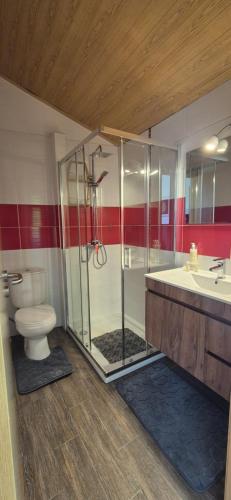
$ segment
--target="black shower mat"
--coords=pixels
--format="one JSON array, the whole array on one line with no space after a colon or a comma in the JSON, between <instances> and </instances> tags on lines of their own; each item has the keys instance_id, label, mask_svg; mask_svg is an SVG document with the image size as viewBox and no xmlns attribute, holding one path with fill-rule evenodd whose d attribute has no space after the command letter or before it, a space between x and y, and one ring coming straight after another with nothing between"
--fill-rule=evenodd
<instances>
[{"instance_id":1,"label":"black shower mat","mask_svg":"<svg viewBox=\"0 0 231 500\"><path fill-rule=\"evenodd\" d=\"M123 354L125 358L133 356L145 350L146 350L146 342L140 337L128 328L124 328L124 354L123 351L123 340L122 329L118 329L111 332L106 333L92 340L94 344L100 351L103 355L110 363L114 363L123 360Z\"/></svg>"},{"instance_id":2,"label":"black shower mat","mask_svg":"<svg viewBox=\"0 0 231 500\"><path fill-rule=\"evenodd\" d=\"M56 347L51 350L51 354L43 360L36 361L28 359L24 352L24 339L18 335L13 337L12 338L12 346L13 362L15 370L16 380L17 387L19 394L26 394L34 391L72 373L72 365L68 360L65 353L61 347Z\"/></svg>"}]
</instances>

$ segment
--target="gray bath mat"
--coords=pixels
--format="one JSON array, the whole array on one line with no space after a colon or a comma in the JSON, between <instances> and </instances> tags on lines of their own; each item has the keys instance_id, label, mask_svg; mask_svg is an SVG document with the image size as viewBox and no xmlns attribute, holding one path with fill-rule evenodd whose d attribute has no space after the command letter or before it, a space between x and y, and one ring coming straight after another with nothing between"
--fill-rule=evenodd
<instances>
[{"instance_id":1,"label":"gray bath mat","mask_svg":"<svg viewBox=\"0 0 231 500\"><path fill-rule=\"evenodd\" d=\"M61 347L56 347L51 350L50 356L43 360L39 361L30 360L25 356L24 349L24 342L21 336L18 335L12 338L12 345L13 361L15 370L17 387L19 394L26 394L34 391L48 384L66 376L72 373L72 365L68 360L65 353Z\"/></svg>"},{"instance_id":2,"label":"gray bath mat","mask_svg":"<svg viewBox=\"0 0 231 500\"><path fill-rule=\"evenodd\" d=\"M145 428L180 474L195 491L202 492L210 488L223 474L225 469L228 422L228 413L225 409L218 405L204 393L184 379L162 360L122 379L116 383L117 390L133 411Z\"/></svg>"},{"instance_id":3,"label":"gray bath mat","mask_svg":"<svg viewBox=\"0 0 231 500\"><path fill-rule=\"evenodd\" d=\"M119 361L123 359L123 342L122 329L118 329L107 333L92 340L93 344L98 348L105 358L111 363ZM125 335L124 336L125 340L124 345L124 354L126 358L134 355L145 350L146 348L146 342L131 330L125 327L124 331Z\"/></svg>"}]
</instances>

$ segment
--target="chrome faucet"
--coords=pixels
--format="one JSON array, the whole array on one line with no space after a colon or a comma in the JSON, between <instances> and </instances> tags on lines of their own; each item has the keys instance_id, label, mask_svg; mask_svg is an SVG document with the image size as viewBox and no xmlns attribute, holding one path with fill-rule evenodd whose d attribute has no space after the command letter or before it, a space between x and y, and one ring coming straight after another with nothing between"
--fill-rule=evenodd
<instances>
[{"instance_id":1,"label":"chrome faucet","mask_svg":"<svg viewBox=\"0 0 231 500\"><path fill-rule=\"evenodd\" d=\"M222 274L218 274L216 281L220 279L224 279L224 260L226 259L220 258L216 258L212 260L215 262L217 262L217 264L209 268L209 271L221 270L222 272Z\"/></svg>"}]
</instances>

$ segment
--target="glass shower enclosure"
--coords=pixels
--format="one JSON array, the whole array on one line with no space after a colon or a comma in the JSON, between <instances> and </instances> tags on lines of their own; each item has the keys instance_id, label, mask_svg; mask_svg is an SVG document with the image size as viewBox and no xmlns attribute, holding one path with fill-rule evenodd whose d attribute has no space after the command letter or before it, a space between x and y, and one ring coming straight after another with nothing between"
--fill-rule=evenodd
<instances>
[{"instance_id":1,"label":"glass shower enclosure","mask_svg":"<svg viewBox=\"0 0 231 500\"><path fill-rule=\"evenodd\" d=\"M172 267L174 260L174 194L177 154L175 150L154 145L151 139L103 128L103 136L97 131L91 134L59 163L63 268L66 329L71 335L105 381L109 381L123 373L148 363L161 354L153 347L149 346L145 339L145 273ZM107 139L113 137L113 143Z\"/></svg>"}]
</instances>

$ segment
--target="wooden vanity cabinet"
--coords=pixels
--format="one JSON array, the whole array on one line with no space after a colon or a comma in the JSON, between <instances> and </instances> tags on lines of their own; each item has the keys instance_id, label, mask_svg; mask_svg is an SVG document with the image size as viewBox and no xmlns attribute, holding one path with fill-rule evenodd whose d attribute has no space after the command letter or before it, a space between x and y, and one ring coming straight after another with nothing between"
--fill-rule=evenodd
<instances>
[{"instance_id":1,"label":"wooden vanity cabinet","mask_svg":"<svg viewBox=\"0 0 231 500\"><path fill-rule=\"evenodd\" d=\"M229 401L231 389L231 321L212 317L201 309L193 306L193 297L190 297L191 301L190 305L181 301L183 297L181 289L179 294L180 302L177 301L177 296L176 287L165 286L164 290L167 296L160 295L153 290L154 286L152 282L152 290L148 289L146 292L146 338L149 343L157 348L165 354L176 363L215 391ZM159 284L157 284L158 290L159 293ZM215 311L220 309L215 307ZM170 290L174 287L174 291ZM147 285L150 280L147 280Z\"/></svg>"},{"instance_id":2,"label":"wooden vanity cabinet","mask_svg":"<svg viewBox=\"0 0 231 500\"><path fill-rule=\"evenodd\" d=\"M190 309L167 299L158 296L147 290L146 295L146 334L147 340L150 344L155 346L183 368L202 381L203 377L204 351L205 337L205 317L201 314L195 313Z\"/></svg>"}]
</instances>

